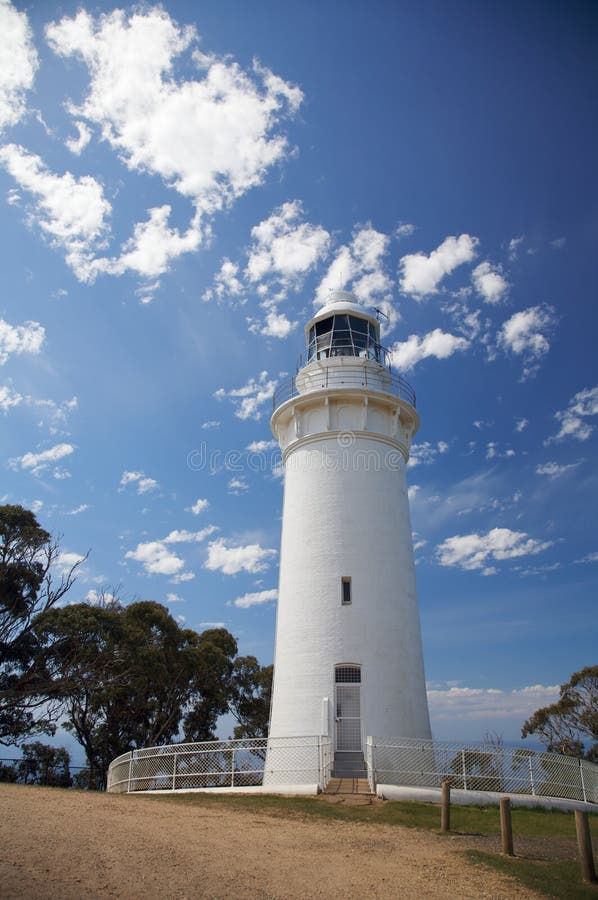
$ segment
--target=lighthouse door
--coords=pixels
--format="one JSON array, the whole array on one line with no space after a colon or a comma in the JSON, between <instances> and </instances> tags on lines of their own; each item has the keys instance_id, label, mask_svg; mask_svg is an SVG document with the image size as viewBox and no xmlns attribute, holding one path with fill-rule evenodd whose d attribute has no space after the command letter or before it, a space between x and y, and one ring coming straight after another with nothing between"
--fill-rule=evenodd
<instances>
[{"instance_id":1,"label":"lighthouse door","mask_svg":"<svg viewBox=\"0 0 598 900\"><path fill-rule=\"evenodd\" d=\"M336 750L340 752L356 752L361 751L361 727L360 704L361 671L359 666L337 666L335 670L335 702L336 724Z\"/></svg>"}]
</instances>

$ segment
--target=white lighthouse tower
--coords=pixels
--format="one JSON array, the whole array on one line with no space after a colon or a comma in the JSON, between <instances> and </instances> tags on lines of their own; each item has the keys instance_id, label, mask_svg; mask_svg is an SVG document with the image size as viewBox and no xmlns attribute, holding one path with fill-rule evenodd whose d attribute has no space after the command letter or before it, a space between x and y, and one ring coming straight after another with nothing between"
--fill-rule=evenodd
<instances>
[{"instance_id":1,"label":"white lighthouse tower","mask_svg":"<svg viewBox=\"0 0 598 900\"><path fill-rule=\"evenodd\" d=\"M344 753L362 758L366 736L431 738L425 683L406 476L411 441L419 425L413 389L387 366L387 354L380 345L379 322L347 291L335 291L306 327L307 361L294 378L277 389L271 426L283 453L285 480L270 738L324 735L332 739L337 767ZM275 771L266 780L276 782Z\"/></svg>"}]
</instances>

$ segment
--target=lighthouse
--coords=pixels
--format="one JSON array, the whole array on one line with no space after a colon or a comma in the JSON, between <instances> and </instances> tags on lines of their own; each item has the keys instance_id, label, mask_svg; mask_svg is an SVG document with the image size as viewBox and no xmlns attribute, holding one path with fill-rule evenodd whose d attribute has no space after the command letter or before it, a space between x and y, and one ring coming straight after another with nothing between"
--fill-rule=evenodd
<instances>
[{"instance_id":1,"label":"lighthouse","mask_svg":"<svg viewBox=\"0 0 598 900\"><path fill-rule=\"evenodd\" d=\"M305 327L307 358L294 377L280 385L275 395L271 427L281 449L285 474L273 687L269 738L284 738L318 735L331 740L338 770L344 760L362 761L367 736L431 738L425 683L406 473L411 442L419 426L415 394L410 385L390 368L387 351L381 346L379 321L349 291L334 291ZM274 771L265 780L276 781Z\"/></svg>"}]
</instances>

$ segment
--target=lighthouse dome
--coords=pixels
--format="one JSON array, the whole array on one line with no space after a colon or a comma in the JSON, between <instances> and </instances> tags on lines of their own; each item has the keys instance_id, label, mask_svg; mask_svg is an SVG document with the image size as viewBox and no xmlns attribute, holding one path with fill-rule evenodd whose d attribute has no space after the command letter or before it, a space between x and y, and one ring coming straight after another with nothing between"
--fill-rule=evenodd
<instances>
[{"instance_id":1,"label":"lighthouse dome","mask_svg":"<svg viewBox=\"0 0 598 900\"><path fill-rule=\"evenodd\" d=\"M356 295L349 291L337 290L330 293L325 304L306 325L305 332L307 347L307 362L320 361L334 357L351 356L385 363L385 351L380 345L380 329L376 316L360 304Z\"/></svg>"}]
</instances>

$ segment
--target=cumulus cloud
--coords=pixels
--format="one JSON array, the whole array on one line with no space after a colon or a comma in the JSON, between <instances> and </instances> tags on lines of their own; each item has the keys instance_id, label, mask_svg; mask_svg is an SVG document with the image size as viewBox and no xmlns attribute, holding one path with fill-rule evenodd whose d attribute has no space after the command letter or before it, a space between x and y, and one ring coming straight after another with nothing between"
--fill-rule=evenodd
<instances>
[{"instance_id":1,"label":"cumulus cloud","mask_svg":"<svg viewBox=\"0 0 598 900\"><path fill-rule=\"evenodd\" d=\"M494 304L499 303L505 296L508 290L509 285L502 273L500 266L492 266L488 261L484 261L473 270L472 279L477 292L483 299L485 303Z\"/></svg>"},{"instance_id":2,"label":"cumulus cloud","mask_svg":"<svg viewBox=\"0 0 598 900\"><path fill-rule=\"evenodd\" d=\"M71 104L70 110L77 119L99 126L102 136L130 169L159 175L182 195L192 199L199 212L213 212L263 181L266 171L288 154L287 140L274 130L283 116L295 114L302 101L302 92L256 63L251 74L244 72L236 63L194 50L193 60L202 77L194 81L177 78L174 71L182 56L199 42L194 27L182 28L159 6L132 12L115 10L95 18L83 10L48 26L45 32L51 48L62 57L80 57L88 67L90 78L89 92L79 107Z\"/></svg>"},{"instance_id":3,"label":"cumulus cloud","mask_svg":"<svg viewBox=\"0 0 598 900\"><path fill-rule=\"evenodd\" d=\"M428 357L443 359L450 357L456 352L464 351L470 346L470 342L466 338L443 332L439 327L420 338L417 334L410 335L406 341L394 343L391 348L391 362L401 371L406 371L412 368L422 360Z\"/></svg>"},{"instance_id":4,"label":"cumulus cloud","mask_svg":"<svg viewBox=\"0 0 598 900\"><path fill-rule=\"evenodd\" d=\"M546 476L552 479L559 477L569 471L576 469L581 463L581 461L569 464L559 464L554 461L549 461L542 464L538 464L535 469L536 474Z\"/></svg>"},{"instance_id":5,"label":"cumulus cloud","mask_svg":"<svg viewBox=\"0 0 598 900\"><path fill-rule=\"evenodd\" d=\"M519 433L523 432L527 426L528 426L529 422L527 418L521 418L516 420L515 429Z\"/></svg>"},{"instance_id":6,"label":"cumulus cloud","mask_svg":"<svg viewBox=\"0 0 598 900\"><path fill-rule=\"evenodd\" d=\"M239 266L226 256L222 261L220 270L214 278L213 286L207 289L202 296L203 301L208 301L215 298L220 301L226 297L237 297L243 293L244 288L243 283L239 278Z\"/></svg>"},{"instance_id":7,"label":"cumulus cloud","mask_svg":"<svg viewBox=\"0 0 598 900\"><path fill-rule=\"evenodd\" d=\"M264 335L264 336L282 339L286 338L298 325L298 321L292 321L283 313L277 313L274 309L266 314L265 322L260 322L252 319L248 319L249 327L250 332Z\"/></svg>"},{"instance_id":8,"label":"cumulus cloud","mask_svg":"<svg viewBox=\"0 0 598 900\"><path fill-rule=\"evenodd\" d=\"M449 445L443 441L439 441L435 447L431 442L414 443L411 445L408 466L413 467L422 464L428 465L434 462L439 454L445 454L449 450Z\"/></svg>"},{"instance_id":9,"label":"cumulus cloud","mask_svg":"<svg viewBox=\"0 0 598 900\"><path fill-rule=\"evenodd\" d=\"M221 426L221 422L218 420L210 420L202 423L201 428L204 430L211 430L219 428Z\"/></svg>"},{"instance_id":10,"label":"cumulus cloud","mask_svg":"<svg viewBox=\"0 0 598 900\"><path fill-rule=\"evenodd\" d=\"M276 277L284 286L296 283L299 287L303 282L304 276L316 266L327 255L330 243L330 235L324 228L303 221L303 207L299 200L284 203L267 218L251 229L252 242L244 275L251 284L258 283L269 277Z\"/></svg>"},{"instance_id":11,"label":"cumulus cloud","mask_svg":"<svg viewBox=\"0 0 598 900\"><path fill-rule=\"evenodd\" d=\"M239 495L245 492L249 489L249 485L246 480L242 478L238 478L234 477L228 482L227 489L229 494L235 495Z\"/></svg>"},{"instance_id":12,"label":"cumulus cloud","mask_svg":"<svg viewBox=\"0 0 598 900\"><path fill-rule=\"evenodd\" d=\"M159 488L158 482L154 479L147 476L142 472L136 471L124 471L120 481L120 491L124 490L128 485L132 484L136 485L137 493L141 495L150 492Z\"/></svg>"},{"instance_id":13,"label":"cumulus cloud","mask_svg":"<svg viewBox=\"0 0 598 900\"><path fill-rule=\"evenodd\" d=\"M37 453L27 452L23 456L14 458L9 461L12 468L28 471L35 475L39 475L51 465L56 462L72 454L75 449L73 445L66 443L60 443L44 451ZM62 477L60 474L55 477Z\"/></svg>"},{"instance_id":14,"label":"cumulus cloud","mask_svg":"<svg viewBox=\"0 0 598 900\"><path fill-rule=\"evenodd\" d=\"M5 413L10 409L20 405L23 400L23 396L7 385L0 385L0 410Z\"/></svg>"},{"instance_id":15,"label":"cumulus cloud","mask_svg":"<svg viewBox=\"0 0 598 900\"><path fill-rule=\"evenodd\" d=\"M473 688L462 686L452 686L444 689L430 688L427 693L431 717L435 721L446 719L453 721L458 718L463 719L482 720L508 718L515 718L523 722L537 709L555 702L559 696L559 686L532 685L508 691L490 688Z\"/></svg>"},{"instance_id":16,"label":"cumulus cloud","mask_svg":"<svg viewBox=\"0 0 598 900\"><path fill-rule=\"evenodd\" d=\"M208 556L205 566L208 570L221 572L228 575L235 575L242 571L254 574L264 571L269 567L271 559L276 556L276 550L263 548L258 544L253 544L242 546L226 546L225 539L221 538L208 544Z\"/></svg>"},{"instance_id":17,"label":"cumulus cloud","mask_svg":"<svg viewBox=\"0 0 598 900\"><path fill-rule=\"evenodd\" d=\"M2 75L0 82L0 130L7 126L15 125L23 116L26 110L25 101L26 92L32 88L36 71L38 67L38 58L32 42L32 34L26 13L17 11L12 5L4 0L0 5L0 33L2 37L0 44L0 71Z\"/></svg>"},{"instance_id":18,"label":"cumulus cloud","mask_svg":"<svg viewBox=\"0 0 598 900\"><path fill-rule=\"evenodd\" d=\"M167 548L163 542L157 541L139 543L137 547L134 551L128 551L125 555L125 559L133 559L142 564L147 574L175 575L183 569L185 564L183 559Z\"/></svg>"},{"instance_id":19,"label":"cumulus cloud","mask_svg":"<svg viewBox=\"0 0 598 900\"><path fill-rule=\"evenodd\" d=\"M4 365L11 355L20 355L24 353L39 354L45 339L45 329L39 322L28 321L23 325L13 326L0 317L0 365Z\"/></svg>"},{"instance_id":20,"label":"cumulus cloud","mask_svg":"<svg viewBox=\"0 0 598 900\"><path fill-rule=\"evenodd\" d=\"M78 132L78 134L76 138L67 139L66 146L73 154L80 155L92 138L92 131L83 121L77 121L74 123Z\"/></svg>"},{"instance_id":21,"label":"cumulus cloud","mask_svg":"<svg viewBox=\"0 0 598 900\"><path fill-rule=\"evenodd\" d=\"M91 176L74 177L70 172L60 175L50 172L39 157L14 144L8 144L0 148L0 162L23 189L29 192L35 200L29 214L31 221L36 222L42 233L52 246L62 248L65 252L66 261L78 279L84 282L93 281L97 273L94 257L95 252L105 245L108 226L107 220L111 213L110 203L104 197L102 185Z\"/></svg>"},{"instance_id":22,"label":"cumulus cloud","mask_svg":"<svg viewBox=\"0 0 598 900\"><path fill-rule=\"evenodd\" d=\"M587 388L575 394L569 402L567 409L555 413L555 418L561 423L557 434L547 439L545 444L564 440L568 438L574 438L580 441L584 441L588 439L594 430L594 425L586 421L587 418L598 415L598 386Z\"/></svg>"},{"instance_id":23,"label":"cumulus cloud","mask_svg":"<svg viewBox=\"0 0 598 900\"><path fill-rule=\"evenodd\" d=\"M270 589L251 593L247 593L234 599L234 606L240 608L249 608L258 605L277 600L278 594L278 589Z\"/></svg>"},{"instance_id":24,"label":"cumulus cloud","mask_svg":"<svg viewBox=\"0 0 598 900\"><path fill-rule=\"evenodd\" d=\"M125 559L133 559L141 564L147 574L158 574L170 576L173 583L182 583L196 577L192 572L182 571L185 566L185 560L170 549L170 545L188 543L199 543L219 529L215 526L210 525L200 531L194 532L185 529L172 531L165 537L158 540L139 543L134 551L128 551L125 555Z\"/></svg>"},{"instance_id":25,"label":"cumulus cloud","mask_svg":"<svg viewBox=\"0 0 598 900\"><path fill-rule=\"evenodd\" d=\"M317 288L314 303L315 307L326 304L330 291L345 287L350 288L357 296L360 302L367 305L377 304L390 319L389 328L392 328L399 318L398 312L390 300L390 293L393 283L385 267L385 258L388 252L390 239L386 234L378 231L369 223L355 229L351 243L340 247Z\"/></svg>"},{"instance_id":26,"label":"cumulus cloud","mask_svg":"<svg viewBox=\"0 0 598 900\"><path fill-rule=\"evenodd\" d=\"M484 534L458 535L448 538L436 547L436 557L440 565L447 567L457 567L468 571L481 570L484 575L496 574L497 569L489 564L493 561L503 561L529 555L536 555L552 545L551 541L540 541L529 537L526 533L513 531L507 528L495 528Z\"/></svg>"},{"instance_id":27,"label":"cumulus cloud","mask_svg":"<svg viewBox=\"0 0 598 900\"><path fill-rule=\"evenodd\" d=\"M185 511L190 511L194 515L198 515L209 507L209 500L205 499L198 498L194 504Z\"/></svg>"},{"instance_id":28,"label":"cumulus cloud","mask_svg":"<svg viewBox=\"0 0 598 900\"><path fill-rule=\"evenodd\" d=\"M504 322L498 334L498 344L506 351L521 357L523 362L522 379L535 375L539 367L540 361L550 348L550 339L556 325L556 318L554 309L549 306L536 306L516 313Z\"/></svg>"},{"instance_id":29,"label":"cumulus cloud","mask_svg":"<svg viewBox=\"0 0 598 900\"><path fill-rule=\"evenodd\" d=\"M261 453L266 451L270 449L274 449L278 448L278 441L274 440L267 440L255 441L246 446L246 450L251 453Z\"/></svg>"},{"instance_id":30,"label":"cumulus cloud","mask_svg":"<svg viewBox=\"0 0 598 900\"><path fill-rule=\"evenodd\" d=\"M257 378L250 378L244 386L228 391L222 388L218 389L214 395L217 399L230 398L235 406L235 416L243 420L251 419L260 420L263 411L263 407L273 396L277 381L268 378L268 371L262 371Z\"/></svg>"},{"instance_id":31,"label":"cumulus cloud","mask_svg":"<svg viewBox=\"0 0 598 900\"><path fill-rule=\"evenodd\" d=\"M463 234L458 237L449 236L428 256L421 252L405 255L400 261L400 287L403 293L412 295L415 299L420 300L428 295L436 293L443 278L452 272L455 268L464 263L469 262L475 257L478 239L467 234Z\"/></svg>"}]
</instances>

